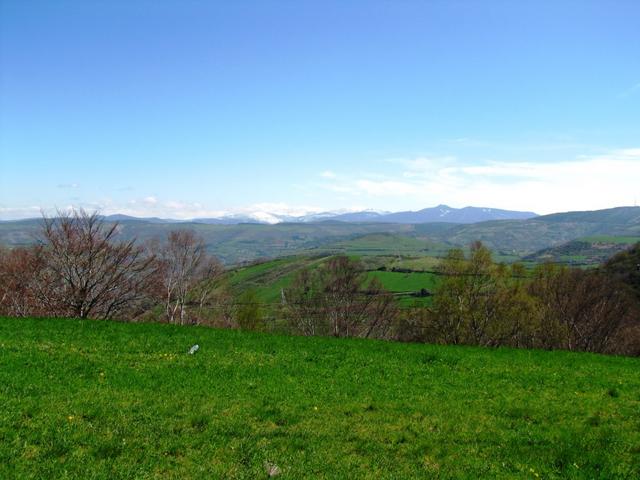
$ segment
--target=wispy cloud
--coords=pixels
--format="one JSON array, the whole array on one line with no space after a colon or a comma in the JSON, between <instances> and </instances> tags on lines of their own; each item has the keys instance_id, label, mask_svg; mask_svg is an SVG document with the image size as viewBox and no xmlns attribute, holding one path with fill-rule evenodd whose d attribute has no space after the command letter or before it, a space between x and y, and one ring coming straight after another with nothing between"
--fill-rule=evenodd
<instances>
[{"instance_id":1,"label":"wispy cloud","mask_svg":"<svg viewBox=\"0 0 640 480\"><path fill-rule=\"evenodd\" d=\"M116 200L107 198L82 202L78 194L68 205L56 205L62 208L83 208L90 211L97 210L104 214L120 213L140 217L155 217L181 219L230 216L247 216L263 221L275 223L284 217L301 216L335 209L354 210L355 204L360 209L396 210L417 209L444 203L458 208L469 205L535 211L540 214L559 211L595 209L632 204L640 197L640 148L612 150L603 154L579 155L556 162L490 161L467 161L449 155L396 158L378 164L378 171L365 171L355 175L332 171L330 175L323 175L300 186L310 192L309 204L271 203L266 202L226 208L181 199L165 198L156 194ZM6 205L0 205L0 219L39 217L41 208L48 214L55 213L55 205Z\"/></svg>"},{"instance_id":2,"label":"wispy cloud","mask_svg":"<svg viewBox=\"0 0 640 480\"><path fill-rule=\"evenodd\" d=\"M394 180L381 180L377 181L373 180L357 180L354 185L357 191L374 196L397 196L414 195L419 193L419 185L414 183Z\"/></svg>"},{"instance_id":3,"label":"wispy cloud","mask_svg":"<svg viewBox=\"0 0 640 480\"><path fill-rule=\"evenodd\" d=\"M79 184L77 183L68 183L64 184L58 184L57 187L61 189L75 189L79 188Z\"/></svg>"},{"instance_id":4,"label":"wispy cloud","mask_svg":"<svg viewBox=\"0 0 640 480\"><path fill-rule=\"evenodd\" d=\"M320 177L330 179L336 178L337 176L333 171L327 170L320 173Z\"/></svg>"},{"instance_id":5,"label":"wispy cloud","mask_svg":"<svg viewBox=\"0 0 640 480\"><path fill-rule=\"evenodd\" d=\"M322 212L327 209L319 206L305 205L290 205L286 203L259 203L225 209L211 209L198 202L188 202L176 200L162 200L153 195L141 198L134 199L121 203L108 198L103 199L97 202L76 202L67 205L54 207L50 206L30 206L13 208L0 206L0 219L7 220L37 217L43 212L48 215L53 215L57 210L68 211L81 208L90 211L97 211L102 214L107 215L118 213L138 217L157 217L170 219L185 220L197 218L217 218L231 216L241 216L268 223L277 223L286 217L297 217ZM351 211L350 208L343 211Z\"/></svg>"},{"instance_id":6,"label":"wispy cloud","mask_svg":"<svg viewBox=\"0 0 640 480\"><path fill-rule=\"evenodd\" d=\"M0 206L0 220L9 220L29 218L36 218L41 216L41 206L8 207L4 207Z\"/></svg>"},{"instance_id":7,"label":"wispy cloud","mask_svg":"<svg viewBox=\"0 0 640 480\"><path fill-rule=\"evenodd\" d=\"M640 82L639 82L629 88L618 95L618 98L626 98L636 94L640 92Z\"/></svg>"},{"instance_id":8,"label":"wispy cloud","mask_svg":"<svg viewBox=\"0 0 640 480\"><path fill-rule=\"evenodd\" d=\"M582 156L564 161L547 163L491 161L473 164L467 164L453 157L424 157L404 159L394 159L393 162L404 167L400 171L381 180L373 180L366 175L334 182L324 187L350 195L361 200L368 197L375 203L386 198L391 203L402 197L407 208L416 208L444 203L459 207L468 205L485 206L537 211L543 213L565 210L583 210L633 204L635 198L640 197L640 148L611 151L602 155Z\"/></svg>"}]
</instances>

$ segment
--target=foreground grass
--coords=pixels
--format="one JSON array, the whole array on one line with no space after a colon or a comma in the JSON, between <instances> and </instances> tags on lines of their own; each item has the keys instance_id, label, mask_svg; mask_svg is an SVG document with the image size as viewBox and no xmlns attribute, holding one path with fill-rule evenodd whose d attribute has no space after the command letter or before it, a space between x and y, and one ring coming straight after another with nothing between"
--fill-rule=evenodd
<instances>
[{"instance_id":1,"label":"foreground grass","mask_svg":"<svg viewBox=\"0 0 640 480\"><path fill-rule=\"evenodd\" d=\"M640 476L640 359L569 353L428 346L374 341L290 337L163 325L67 320L0 319L0 478L267 478L265 461L278 465L281 478L636 478ZM199 343L200 352L187 356L189 346Z\"/></svg>"}]
</instances>

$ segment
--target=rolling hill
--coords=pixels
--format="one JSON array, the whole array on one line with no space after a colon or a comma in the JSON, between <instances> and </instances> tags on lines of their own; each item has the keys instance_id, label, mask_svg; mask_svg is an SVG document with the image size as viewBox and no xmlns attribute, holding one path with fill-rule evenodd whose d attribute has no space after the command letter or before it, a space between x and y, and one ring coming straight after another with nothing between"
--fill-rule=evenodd
<instances>
[{"instance_id":1,"label":"rolling hill","mask_svg":"<svg viewBox=\"0 0 640 480\"><path fill-rule=\"evenodd\" d=\"M252 223L232 225L161 221L157 219L120 218L120 236L125 239L136 237L141 241L165 238L170 230L185 228L191 229L203 237L210 252L220 257L226 264L230 264L302 253L357 252L356 244L360 244L360 253L367 251L382 255L392 255L404 252L424 256L439 256L449 248L457 246L465 247L475 240L481 240L496 252L499 259L516 260L546 249L558 247L581 238L598 236L640 238L640 207L621 207L590 212L572 212L542 216L519 220L494 220L468 224L441 222L421 223L349 222L330 220L302 223L282 223L270 225ZM40 220L20 220L0 223L0 245L16 246L34 243ZM369 236L381 235L376 241Z\"/></svg>"},{"instance_id":2,"label":"rolling hill","mask_svg":"<svg viewBox=\"0 0 640 480\"><path fill-rule=\"evenodd\" d=\"M235 295L239 295L251 290L267 310L280 303L282 290L291 286L297 273L304 268L317 268L330 257L322 255L316 256L291 256L230 269L221 277L216 280L216 284L227 284ZM376 255L361 257L369 280L377 278L385 289L394 295L402 307L411 306L417 303L423 304L431 301L427 298L420 298L415 296L422 288L433 292L439 283L439 275L433 271L438 263L431 257L392 257Z\"/></svg>"},{"instance_id":3,"label":"rolling hill","mask_svg":"<svg viewBox=\"0 0 640 480\"><path fill-rule=\"evenodd\" d=\"M561 245L579 238L593 236L624 237L640 238L640 207L620 207L611 209L588 212L572 212L548 215L520 221L509 220L484 222L467 225L457 225L431 237L435 240L455 245L467 245L475 240L480 240L495 251L508 255L514 255L520 257L530 255L540 250Z\"/></svg>"},{"instance_id":4,"label":"rolling hill","mask_svg":"<svg viewBox=\"0 0 640 480\"><path fill-rule=\"evenodd\" d=\"M634 244L640 241L640 237L621 237L601 235L595 236L580 238L561 245L544 249L523 258L524 261L543 262L566 263L574 265L597 265L602 263L616 254L624 251L628 249Z\"/></svg>"}]
</instances>

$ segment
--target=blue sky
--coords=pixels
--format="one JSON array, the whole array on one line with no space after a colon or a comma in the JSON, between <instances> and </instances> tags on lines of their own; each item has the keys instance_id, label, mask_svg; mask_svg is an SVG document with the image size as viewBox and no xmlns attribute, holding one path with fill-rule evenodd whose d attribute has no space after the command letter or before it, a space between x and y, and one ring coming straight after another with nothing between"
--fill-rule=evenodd
<instances>
[{"instance_id":1,"label":"blue sky","mask_svg":"<svg viewBox=\"0 0 640 480\"><path fill-rule=\"evenodd\" d=\"M185 218L233 212L272 211L278 213L343 209L414 210L442 203L532 210L540 213L629 205L640 199L640 2L633 1L335 1L70 1L2 0L0 14L0 220L37 215L40 208L78 206L110 212Z\"/></svg>"}]
</instances>

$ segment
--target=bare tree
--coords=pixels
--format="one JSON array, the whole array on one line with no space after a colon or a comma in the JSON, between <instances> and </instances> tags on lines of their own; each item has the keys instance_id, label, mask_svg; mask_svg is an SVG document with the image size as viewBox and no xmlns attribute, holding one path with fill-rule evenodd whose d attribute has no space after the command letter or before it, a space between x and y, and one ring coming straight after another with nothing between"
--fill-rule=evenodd
<instances>
[{"instance_id":1,"label":"bare tree","mask_svg":"<svg viewBox=\"0 0 640 480\"><path fill-rule=\"evenodd\" d=\"M363 319L359 335L366 338L389 338L390 330L399 314L397 303L392 295L384 289L382 284L379 279L375 278L369 282L365 293L367 297L366 299L365 316Z\"/></svg>"},{"instance_id":2,"label":"bare tree","mask_svg":"<svg viewBox=\"0 0 640 480\"><path fill-rule=\"evenodd\" d=\"M605 273L597 271L592 272L548 265L537 268L534 280L529 287L530 292L539 299L542 307L543 325L544 331L556 329L560 332L555 343L551 347L559 347L571 350L602 352L616 351L615 339L620 330L630 325L638 325L635 317L633 299L625 285Z\"/></svg>"},{"instance_id":3,"label":"bare tree","mask_svg":"<svg viewBox=\"0 0 640 480\"><path fill-rule=\"evenodd\" d=\"M213 309L214 319L213 325L218 327L227 328L234 328L238 327L236 320L237 315L236 314L237 307L234 296L228 285L224 284L218 287L212 294L207 304Z\"/></svg>"},{"instance_id":4,"label":"bare tree","mask_svg":"<svg viewBox=\"0 0 640 480\"><path fill-rule=\"evenodd\" d=\"M304 335L309 336L321 335L326 333L324 318L320 314L320 300L318 293L321 289L318 284L317 277L310 269L304 268L297 273L293 280L291 288L282 291L282 302L285 314L293 328Z\"/></svg>"},{"instance_id":5,"label":"bare tree","mask_svg":"<svg viewBox=\"0 0 640 480\"><path fill-rule=\"evenodd\" d=\"M36 284L44 267L44 262L41 246L11 249L0 248L0 314L21 317L47 314L35 293L36 289Z\"/></svg>"},{"instance_id":6,"label":"bare tree","mask_svg":"<svg viewBox=\"0 0 640 480\"><path fill-rule=\"evenodd\" d=\"M452 249L442 263L440 270L444 277L434 301L430 317L430 334L435 334L434 339L449 344L469 344L487 346L496 346L500 345L521 346L526 344L530 321L536 317L534 301L528 296L522 279L524 275L523 268L516 264L509 266L494 263L491 257L491 252L479 242L474 242L470 249L470 254L467 259L461 249Z\"/></svg>"},{"instance_id":7,"label":"bare tree","mask_svg":"<svg viewBox=\"0 0 640 480\"><path fill-rule=\"evenodd\" d=\"M334 336L356 336L385 338L397 314L397 310L394 298L385 291L378 280L367 282L367 276L360 263L345 256L337 256L331 258L316 270L302 270L297 276L293 287L285 293L286 309L289 318L295 327L305 335L330 334Z\"/></svg>"},{"instance_id":8,"label":"bare tree","mask_svg":"<svg viewBox=\"0 0 640 480\"><path fill-rule=\"evenodd\" d=\"M51 313L82 318L111 318L117 315L132 316L134 309L146 295L146 291L154 271L154 257L136 245L135 240L117 241L118 223L108 224L95 212L90 214L82 210L75 210L69 213L59 211L55 217L49 218L43 215L43 260L45 265L38 280L36 294Z\"/></svg>"},{"instance_id":9,"label":"bare tree","mask_svg":"<svg viewBox=\"0 0 640 480\"><path fill-rule=\"evenodd\" d=\"M359 323L364 312L364 305L361 305L359 295L360 288L364 281L364 276L360 264L346 256L340 255L329 259L325 266L321 271L320 279L322 286L322 303L324 311L329 320L333 336L349 336L355 334L355 327Z\"/></svg>"},{"instance_id":10,"label":"bare tree","mask_svg":"<svg viewBox=\"0 0 640 480\"><path fill-rule=\"evenodd\" d=\"M480 244L474 243L471 249L470 259L465 258L463 251L459 249L451 249L439 268L444 276L444 280L435 298L433 310L433 318L436 329L440 334L442 341L448 344L470 343L483 344L487 339L487 327L493 316L495 304L490 298L495 290L496 282L490 252Z\"/></svg>"},{"instance_id":11,"label":"bare tree","mask_svg":"<svg viewBox=\"0 0 640 480\"><path fill-rule=\"evenodd\" d=\"M187 308L191 295L195 295L196 288L201 287L196 301L202 307L207 299L211 292L211 286L203 286L201 282L220 273L222 267L218 261L207 254L203 239L199 237L191 230L177 230L169 233L167 242L161 253L161 264L165 294L165 312L169 322L184 324L187 319Z\"/></svg>"},{"instance_id":12,"label":"bare tree","mask_svg":"<svg viewBox=\"0 0 640 480\"><path fill-rule=\"evenodd\" d=\"M224 272L224 268L221 262L216 257L205 255L199 274L205 281L200 282L196 290L196 296L199 309L202 310L211 299L216 289L216 285L212 280L217 278Z\"/></svg>"}]
</instances>

